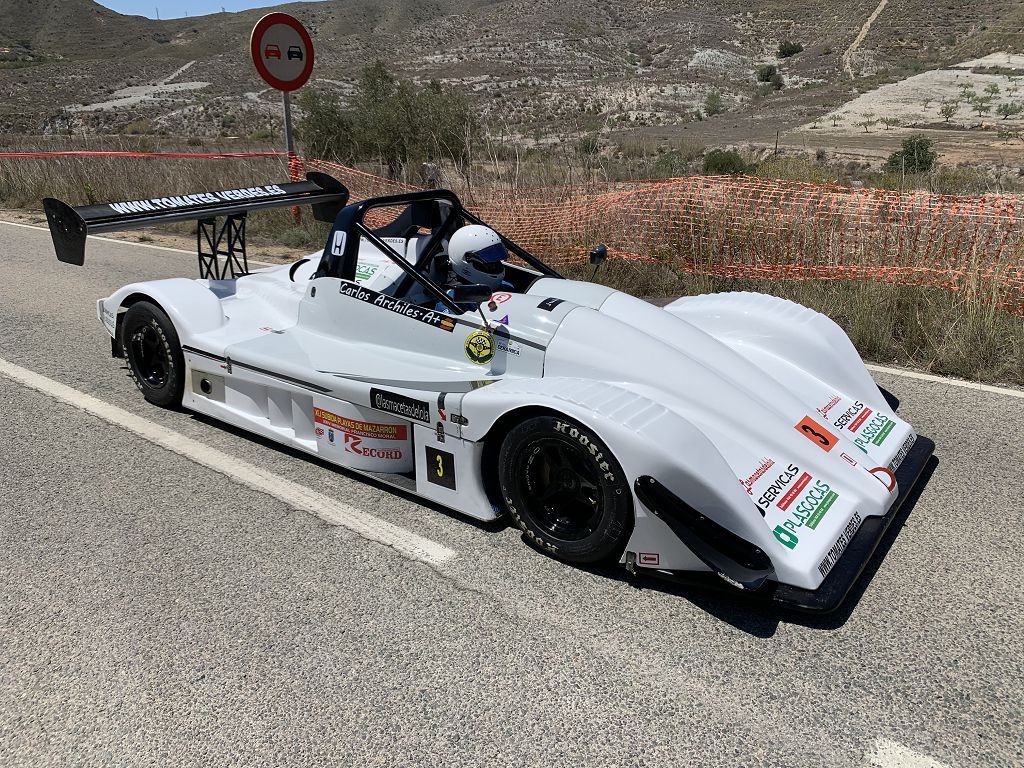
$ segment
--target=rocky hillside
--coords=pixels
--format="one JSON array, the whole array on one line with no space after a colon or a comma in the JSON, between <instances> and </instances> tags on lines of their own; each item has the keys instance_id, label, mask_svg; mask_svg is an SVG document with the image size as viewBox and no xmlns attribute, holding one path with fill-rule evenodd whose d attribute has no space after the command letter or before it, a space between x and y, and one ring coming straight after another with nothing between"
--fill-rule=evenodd
<instances>
[{"instance_id":1,"label":"rocky hillside","mask_svg":"<svg viewBox=\"0 0 1024 768\"><path fill-rule=\"evenodd\" d=\"M712 12L699 0L651 0L640 5L610 0L330 0L283 6L309 26L319 53L313 85L345 97L361 67L377 57L414 80L438 79L472 93L490 129L537 140L636 126L679 126L692 122L710 92L721 93L724 109L754 129L796 125L825 112L867 88L994 50L1024 50L1024 9L1018 0L993 0L972 5L911 0L869 0L848 0L826 6L809 0L723 0ZM247 57L248 32L264 10L163 21L118 15L87 0L0 0L0 130L19 133L162 132L187 136L247 135L277 130L279 96L263 87ZM773 63L783 75L781 90L756 80L756 68ZM802 44L802 52L780 61L776 51L783 40Z\"/></svg>"}]
</instances>

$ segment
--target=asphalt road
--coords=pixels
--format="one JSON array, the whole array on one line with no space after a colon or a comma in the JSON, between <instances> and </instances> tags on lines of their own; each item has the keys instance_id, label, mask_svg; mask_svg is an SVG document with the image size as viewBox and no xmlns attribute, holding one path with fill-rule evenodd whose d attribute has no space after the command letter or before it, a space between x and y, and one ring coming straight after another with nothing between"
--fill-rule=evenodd
<instances>
[{"instance_id":1,"label":"asphalt road","mask_svg":"<svg viewBox=\"0 0 1024 768\"><path fill-rule=\"evenodd\" d=\"M567 567L530 551L513 528L475 524L194 416L149 407L137 394L95 317L95 299L133 280L195 273L190 256L124 244L91 241L84 269L56 263L45 232L0 223L0 358L452 549L456 556L440 565L426 564L303 511L104 420L0 375L0 765L721 766L1007 766L1024 764L1021 699L1024 676L1022 518L1024 400L940 383L879 374L879 382L903 398L901 413L936 442L938 461L928 485L844 611L816 620L751 606L735 598L654 585L638 588L612 576Z\"/></svg>"}]
</instances>

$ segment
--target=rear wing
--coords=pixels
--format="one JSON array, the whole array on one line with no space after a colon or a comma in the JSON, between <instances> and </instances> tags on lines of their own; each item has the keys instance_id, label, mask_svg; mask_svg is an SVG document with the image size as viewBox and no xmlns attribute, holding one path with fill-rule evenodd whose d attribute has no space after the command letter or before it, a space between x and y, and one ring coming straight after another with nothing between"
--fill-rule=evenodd
<instances>
[{"instance_id":1,"label":"rear wing","mask_svg":"<svg viewBox=\"0 0 1024 768\"><path fill-rule=\"evenodd\" d=\"M86 237L90 235L181 221L195 220L200 222L197 244L199 253L201 277L223 278L229 268L233 277L240 267L245 274L245 217L248 212L280 207L311 205L314 219L331 224L349 199L348 188L327 174L312 172L307 174L306 181L147 199L73 207L55 198L44 198L43 204L57 257L62 262L81 266L84 262ZM229 257L221 270L218 266L218 255ZM228 217L218 232L216 217ZM211 250L204 253L204 240Z\"/></svg>"}]
</instances>

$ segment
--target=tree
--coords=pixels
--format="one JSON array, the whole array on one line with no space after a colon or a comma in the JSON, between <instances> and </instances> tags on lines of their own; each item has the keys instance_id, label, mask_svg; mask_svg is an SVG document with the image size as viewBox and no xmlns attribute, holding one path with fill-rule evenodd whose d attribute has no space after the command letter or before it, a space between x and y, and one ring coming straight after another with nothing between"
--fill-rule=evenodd
<instances>
[{"instance_id":1,"label":"tree","mask_svg":"<svg viewBox=\"0 0 1024 768\"><path fill-rule=\"evenodd\" d=\"M1000 93L999 85L993 82L986 86L984 90L988 94L994 98L996 96Z\"/></svg>"},{"instance_id":2,"label":"tree","mask_svg":"<svg viewBox=\"0 0 1024 768\"><path fill-rule=\"evenodd\" d=\"M739 153L734 150L728 150L714 149L705 156L703 164L703 174L708 175L737 174L744 173L748 168Z\"/></svg>"},{"instance_id":3,"label":"tree","mask_svg":"<svg viewBox=\"0 0 1024 768\"><path fill-rule=\"evenodd\" d=\"M931 170L937 159L937 153L933 148L934 142L929 138L920 134L916 134L907 138L902 142L901 149L893 153L888 159L886 165L886 170L894 172L917 173L923 173Z\"/></svg>"},{"instance_id":4,"label":"tree","mask_svg":"<svg viewBox=\"0 0 1024 768\"><path fill-rule=\"evenodd\" d=\"M948 122L952 117L956 115L959 110L960 106L959 102L955 100L949 100L947 101L943 101L940 108L940 115L944 118L944 122Z\"/></svg>"},{"instance_id":5,"label":"tree","mask_svg":"<svg viewBox=\"0 0 1024 768\"><path fill-rule=\"evenodd\" d=\"M724 110L723 101L719 92L711 92L706 96L704 104L704 110L707 115L710 116L721 114Z\"/></svg>"},{"instance_id":6,"label":"tree","mask_svg":"<svg viewBox=\"0 0 1024 768\"><path fill-rule=\"evenodd\" d=\"M989 96L975 96L971 101L971 108L981 117L990 112L991 112L991 102L993 97Z\"/></svg>"},{"instance_id":7,"label":"tree","mask_svg":"<svg viewBox=\"0 0 1024 768\"><path fill-rule=\"evenodd\" d=\"M829 117L832 123L832 127L837 127L838 123L848 114L845 112L833 112Z\"/></svg>"},{"instance_id":8,"label":"tree","mask_svg":"<svg viewBox=\"0 0 1024 768\"><path fill-rule=\"evenodd\" d=\"M1004 120L1010 117L1024 112L1024 105L1020 102L1007 102L1000 104L997 108L997 114L1001 115Z\"/></svg>"},{"instance_id":9,"label":"tree","mask_svg":"<svg viewBox=\"0 0 1024 768\"><path fill-rule=\"evenodd\" d=\"M922 101L922 107L924 112L927 113L931 103L933 103L934 99L933 97L925 97Z\"/></svg>"},{"instance_id":10,"label":"tree","mask_svg":"<svg viewBox=\"0 0 1024 768\"><path fill-rule=\"evenodd\" d=\"M782 59L791 57L803 51L803 47L801 43L789 41L780 42L778 50L778 58Z\"/></svg>"},{"instance_id":11,"label":"tree","mask_svg":"<svg viewBox=\"0 0 1024 768\"><path fill-rule=\"evenodd\" d=\"M446 91L438 81L431 81L424 89L417 89L412 83L395 78L380 61L363 70L349 110L343 109L335 99L310 88L300 99L303 115L298 124L298 133L309 155L347 160L379 160L386 165L391 176L396 178L410 162L446 157L460 164L467 156L478 127L468 101L462 94Z\"/></svg>"},{"instance_id":12,"label":"tree","mask_svg":"<svg viewBox=\"0 0 1024 768\"><path fill-rule=\"evenodd\" d=\"M881 119L882 124L884 125L886 130L889 130L894 127L898 126L900 122L899 118L893 117L885 117Z\"/></svg>"},{"instance_id":13,"label":"tree","mask_svg":"<svg viewBox=\"0 0 1024 768\"><path fill-rule=\"evenodd\" d=\"M863 113L861 121L859 123L864 129L866 134L870 132L870 128L874 126L878 121L874 114L875 113Z\"/></svg>"},{"instance_id":14,"label":"tree","mask_svg":"<svg viewBox=\"0 0 1024 768\"><path fill-rule=\"evenodd\" d=\"M772 78L778 71L777 67L773 64L763 64L765 65L758 66L756 70L756 77L759 82L767 83L771 82Z\"/></svg>"}]
</instances>

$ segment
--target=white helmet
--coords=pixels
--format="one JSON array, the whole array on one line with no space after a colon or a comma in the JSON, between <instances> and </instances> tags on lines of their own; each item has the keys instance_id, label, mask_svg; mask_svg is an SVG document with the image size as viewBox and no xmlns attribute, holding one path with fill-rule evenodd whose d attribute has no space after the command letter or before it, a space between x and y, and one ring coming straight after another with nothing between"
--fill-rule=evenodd
<instances>
[{"instance_id":1,"label":"white helmet","mask_svg":"<svg viewBox=\"0 0 1024 768\"><path fill-rule=\"evenodd\" d=\"M448 254L452 269L459 278L470 284L482 284L494 288L499 287L504 278L504 262L508 257L508 253L498 234L488 227L479 225L468 225L460 228L451 237L448 244Z\"/></svg>"}]
</instances>

